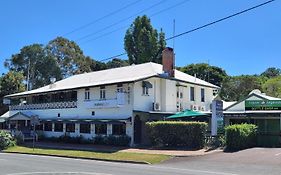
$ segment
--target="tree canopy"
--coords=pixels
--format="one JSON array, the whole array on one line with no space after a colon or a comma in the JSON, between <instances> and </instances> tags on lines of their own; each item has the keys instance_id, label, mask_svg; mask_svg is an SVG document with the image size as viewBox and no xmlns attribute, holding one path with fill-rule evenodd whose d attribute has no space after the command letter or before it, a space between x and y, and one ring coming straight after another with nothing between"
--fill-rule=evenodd
<instances>
[{"instance_id":1,"label":"tree canopy","mask_svg":"<svg viewBox=\"0 0 281 175\"><path fill-rule=\"evenodd\" d=\"M179 68L179 70L190 75L196 75L197 78L201 79L216 85L219 86L221 86L221 82L228 76L226 72L226 71L221 68L204 63L200 63L198 64L192 64Z\"/></svg>"},{"instance_id":2,"label":"tree canopy","mask_svg":"<svg viewBox=\"0 0 281 175\"><path fill-rule=\"evenodd\" d=\"M280 75L281 75L281 69L273 67L269 67L271 68L268 68L260 75L263 76L270 78L276 77Z\"/></svg>"},{"instance_id":3,"label":"tree canopy","mask_svg":"<svg viewBox=\"0 0 281 175\"><path fill-rule=\"evenodd\" d=\"M124 46L128 56L130 65L131 64L138 64L153 61L151 62L162 63L162 50L166 47L165 36L164 32L161 30L159 34L157 30L152 27L150 19L145 15L143 16L138 16L130 27L126 32L124 40Z\"/></svg>"},{"instance_id":4,"label":"tree canopy","mask_svg":"<svg viewBox=\"0 0 281 175\"><path fill-rule=\"evenodd\" d=\"M269 95L274 96L272 97L277 97L281 98L281 75L276 77L275 77L267 80L262 86L262 87L264 91L265 92Z\"/></svg>"}]
</instances>

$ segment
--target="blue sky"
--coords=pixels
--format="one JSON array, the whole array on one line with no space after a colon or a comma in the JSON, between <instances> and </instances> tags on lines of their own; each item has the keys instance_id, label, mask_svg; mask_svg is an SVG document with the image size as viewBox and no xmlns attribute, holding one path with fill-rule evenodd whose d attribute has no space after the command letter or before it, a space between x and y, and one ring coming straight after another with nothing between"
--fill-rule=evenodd
<instances>
[{"instance_id":1,"label":"blue sky","mask_svg":"<svg viewBox=\"0 0 281 175\"><path fill-rule=\"evenodd\" d=\"M125 0L121 1L107 0L100 1L94 0L85 0L81 1L75 0L8 0L4 1L0 1L0 19L1 23L0 32L0 73L5 73L7 70L2 66L5 59L18 52L23 46L35 43L39 43L44 44L58 36L64 36L69 39L76 41L80 46L85 54L97 60L101 60L124 52L123 39L127 28L133 21L137 14L140 15L145 14L151 17L152 24L157 29L163 28L167 38L173 35L173 18L176 22L176 34L186 31L212 21L266 1L264 0L233 0L229 1L221 0L212 1L208 0L188 0L183 2L183 0L141 0L128 8L95 23L82 30L66 35L65 34L93 21L129 4L133 3L137 0ZM281 1L277 1L242 15L181 37L175 39L176 65L181 66L193 63L208 62L212 65L219 66L226 70L229 75L252 74L259 74L269 67L281 67ZM158 14L158 12L173 6L180 3L182 4ZM82 40L78 40L80 37L93 33L91 36ZM129 18L121 22L114 26L112 25L125 18ZM172 42L168 41L168 46L172 46ZM120 58L126 58L125 55ZM108 35L104 34L112 33Z\"/></svg>"}]
</instances>

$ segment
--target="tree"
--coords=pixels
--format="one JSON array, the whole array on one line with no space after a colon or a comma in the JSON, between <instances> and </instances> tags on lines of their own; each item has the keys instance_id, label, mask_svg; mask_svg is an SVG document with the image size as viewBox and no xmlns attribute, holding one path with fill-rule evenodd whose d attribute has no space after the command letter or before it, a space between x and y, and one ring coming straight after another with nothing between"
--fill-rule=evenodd
<instances>
[{"instance_id":1,"label":"tree","mask_svg":"<svg viewBox=\"0 0 281 175\"><path fill-rule=\"evenodd\" d=\"M24 79L22 72L9 71L7 74L3 74L1 78L0 76L0 115L7 111L8 109L8 107L7 106L3 104L3 97L6 95L21 92L25 90L25 87L23 83Z\"/></svg>"},{"instance_id":2,"label":"tree","mask_svg":"<svg viewBox=\"0 0 281 175\"><path fill-rule=\"evenodd\" d=\"M115 58L113 59L111 60L113 61L109 61L105 64L107 65L107 69L120 67L129 66L129 64L128 60L124 60L116 58Z\"/></svg>"},{"instance_id":3,"label":"tree","mask_svg":"<svg viewBox=\"0 0 281 175\"><path fill-rule=\"evenodd\" d=\"M268 68L260 75L263 76L270 78L276 77L280 75L281 75L281 69L273 67L269 67L271 68Z\"/></svg>"},{"instance_id":4,"label":"tree","mask_svg":"<svg viewBox=\"0 0 281 175\"><path fill-rule=\"evenodd\" d=\"M130 27L126 32L124 40L124 46L126 51L129 58L129 63L132 64L138 64L152 61L158 63L162 63L161 54L166 45L165 38L165 34L161 31L159 35L157 31L157 30L152 27L150 20L146 15L142 16L138 16Z\"/></svg>"},{"instance_id":5,"label":"tree","mask_svg":"<svg viewBox=\"0 0 281 175\"><path fill-rule=\"evenodd\" d=\"M29 90L51 83L50 82L49 78L54 77L58 79L61 79L61 74L58 66L57 65L55 60L51 57L47 55L42 45L40 44L33 44L28 46L24 46L20 51L20 53L14 54L11 58L6 60L5 63L5 67L12 71L22 72L24 77L28 80L29 86Z\"/></svg>"},{"instance_id":6,"label":"tree","mask_svg":"<svg viewBox=\"0 0 281 175\"><path fill-rule=\"evenodd\" d=\"M223 100L230 101L237 101L242 99L246 97L252 90L257 89L262 89L262 81L259 76L243 75L241 76L227 77L222 83L221 91L220 92L220 96L221 96Z\"/></svg>"},{"instance_id":7,"label":"tree","mask_svg":"<svg viewBox=\"0 0 281 175\"><path fill-rule=\"evenodd\" d=\"M262 87L263 87L263 91L268 95L275 97L277 97L281 98L281 75L279 76L278 76L274 78L269 79L264 83Z\"/></svg>"},{"instance_id":8,"label":"tree","mask_svg":"<svg viewBox=\"0 0 281 175\"><path fill-rule=\"evenodd\" d=\"M74 42L62 37L58 37L48 43L46 47L46 51L48 55L49 56L55 59L61 71L63 79L64 78L65 78L75 74L78 74L91 71L91 62L90 58L85 56L79 46Z\"/></svg>"},{"instance_id":9,"label":"tree","mask_svg":"<svg viewBox=\"0 0 281 175\"><path fill-rule=\"evenodd\" d=\"M221 86L221 82L228 76L226 72L222 68L214 66L210 66L209 64L204 63L201 63L197 64L192 64L179 68L180 70L181 71L191 75L196 75L197 78L201 79L216 85L219 86Z\"/></svg>"}]
</instances>

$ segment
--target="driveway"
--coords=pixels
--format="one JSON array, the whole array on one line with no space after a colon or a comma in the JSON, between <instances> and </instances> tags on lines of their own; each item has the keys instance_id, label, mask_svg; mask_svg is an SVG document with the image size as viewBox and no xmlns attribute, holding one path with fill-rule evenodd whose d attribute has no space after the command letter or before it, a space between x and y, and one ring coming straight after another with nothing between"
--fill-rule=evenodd
<instances>
[{"instance_id":1,"label":"driveway","mask_svg":"<svg viewBox=\"0 0 281 175\"><path fill-rule=\"evenodd\" d=\"M254 148L233 153L227 153L219 152L202 156L190 157L175 158L157 165L145 165L122 163L107 162L90 160L86 160L41 156L14 154L4 153L0 153L0 175L59 175L67 174L76 175L76 174L85 175L89 174L96 175L174 175L172 174L179 175L281 175L281 148Z\"/></svg>"}]
</instances>

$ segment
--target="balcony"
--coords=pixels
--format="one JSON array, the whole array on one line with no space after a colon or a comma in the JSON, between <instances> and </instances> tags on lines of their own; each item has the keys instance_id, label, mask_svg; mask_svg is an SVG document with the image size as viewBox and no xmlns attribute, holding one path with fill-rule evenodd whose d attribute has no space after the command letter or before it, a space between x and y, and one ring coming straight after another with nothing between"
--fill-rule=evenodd
<instances>
[{"instance_id":1,"label":"balcony","mask_svg":"<svg viewBox=\"0 0 281 175\"><path fill-rule=\"evenodd\" d=\"M15 110L30 110L47 109L56 109L73 108L77 108L77 101L69 101L65 102L54 102L48 103L32 104L27 104L15 105L11 105L9 108L10 111Z\"/></svg>"},{"instance_id":2,"label":"balcony","mask_svg":"<svg viewBox=\"0 0 281 175\"><path fill-rule=\"evenodd\" d=\"M118 92L115 99L109 99L93 100L88 100L84 101L84 104L85 108L90 109L107 108L118 108L124 106L126 103L126 93Z\"/></svg>"}]
</instances>

